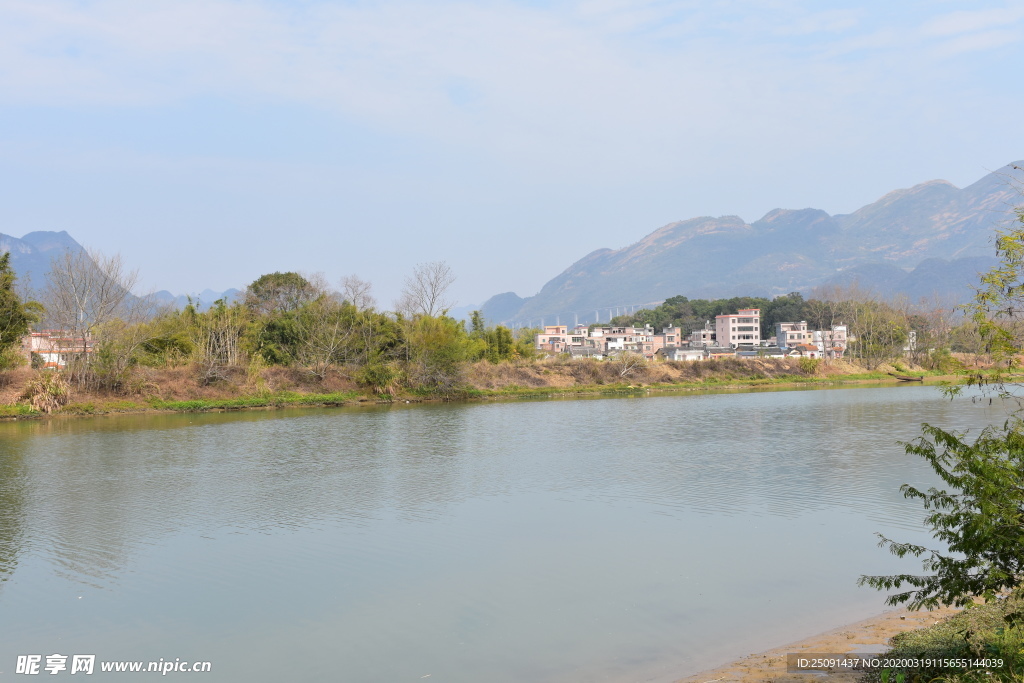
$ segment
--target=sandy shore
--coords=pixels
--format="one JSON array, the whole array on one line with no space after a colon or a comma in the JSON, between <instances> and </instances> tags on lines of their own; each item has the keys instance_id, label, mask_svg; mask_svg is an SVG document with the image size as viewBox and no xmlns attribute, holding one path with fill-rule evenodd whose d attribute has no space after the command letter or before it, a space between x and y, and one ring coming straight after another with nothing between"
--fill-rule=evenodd
<instances>
[{"instance_id":1,"label":"sandy shore","mask_svg":"<svg viewBox=\"0 0 1024 683\"><path fill-rule=\"evenodd\" d=\"M787 673L786 657L787 653L829 653L878 652L891 637L901 632L930 625L959 610L944 609L930 612L909 612L905 610L896 610L761 653L755 654L723 666L681 679L677 683L744 683L767 682L777 683L818 681L853 682L859 679L860 673Z\"/></svg>"}]
</instances>

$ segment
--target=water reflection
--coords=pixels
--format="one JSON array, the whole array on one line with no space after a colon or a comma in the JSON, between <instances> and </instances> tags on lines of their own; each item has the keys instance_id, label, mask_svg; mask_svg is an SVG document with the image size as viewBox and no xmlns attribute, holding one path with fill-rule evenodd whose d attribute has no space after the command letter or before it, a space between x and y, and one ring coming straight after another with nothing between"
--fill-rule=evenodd
<instances>
[{"instance_id":1,"label":"water reflection","mask_svg":"<svg viewBox=\"0 0 1024 683\"><path fill-rule=\"evenodd\" d=\"M454 681L555 680L672 679L699 665L697 654L724 658L723 643L743 649L767 633L783 638L780 623L811 630L877 607L852 585L857 574L889 571L895 566L874 547L873 531L920 533L920 509L902 501L900 483L934 481L925 466L904 454L896 441L915 437L922 421L964 429L1003 419L998 406L945 401L934 389L920 388L670 396L630 399L429 406L60 421L0 425L0 637L0 671L10 648L45 648L46 637L136 659L155 643L184 652L216 648L227 681L295 679L288 663L305 662L298 678L314 679L342 657L350 680L398 680L432 674Z\"/></svg>"},{"instance_id":2,"label":"water reflection","mask_svg":"<svg viewBox=\"0 0 1024 683\"><path fill-rule=\"evenodd\" d=\"M17 567L19 555L24 545L25 506L26 496L23 460L19 453L13 452L0 457L0 592Z\"/></svg>"}]
</instances>

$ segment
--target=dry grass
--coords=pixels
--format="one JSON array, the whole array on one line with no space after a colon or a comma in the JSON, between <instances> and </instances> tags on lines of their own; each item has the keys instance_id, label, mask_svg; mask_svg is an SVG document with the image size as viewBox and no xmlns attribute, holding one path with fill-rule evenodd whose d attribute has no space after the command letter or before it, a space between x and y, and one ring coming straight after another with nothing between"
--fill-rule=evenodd
<instances>
[{"instance_id":1,"label":"dry grass","mask_svg":"<svg viewBox=\"0 0 1024 683\"><path fill-rule=\"evenodd\" d=\"M840 360L817 364L813 370L801 365L797 359L720 359L698 362L676 361L653 361L642 363L622 374L623 366L619 361L608 360L548 358L534 363L511 363L493 364L483 361L471 365L467 372L467 380L475 388L494 391L536 388L568 388L576 386L600 386L626 383L636 385L710 383L729 381L741 382L798 379L815 376L825 377L864 373L863 369Z\"/></svg>"},{"instance_id":2,"label":"dry grass","mask_svg":"<svg viewBox=\"0 0 1024 683\"><path fill-rule=\"evenodd\" d=\"M134 370L119 392L82 390L75 387L69 388L68 398L76 402L103 401L113 398L153 398L165 401L200 400L223 400L260 393L250 380L244 368L225 368L223 381L208 384L203 381L200 369L192 366L158 368L139 367ZM276 367L262 368L258 373L265 391L332 394L358 390L357 386L345 369L333 369L321 380L300 369ZM40 372L26 367L0 372L0 405L11 405L21 400L31 400L26 396L42 391L36 385L41 377L56 374L51 371Z\"/></svg>"},{"instance_id":3,"label":"dry grass","mask_svg":"<svg viewBox=\"0 0 1024 683\"><path fill-rule=\"evenodd\" d=\"M591 391L606 385L610 388L692 385L707 387L756 385L777 382L798 382L813 378L822 379L865 373L864 369L844 361L809 362L805 359L720 359L700 362L640 361L635 357L628 360L599 360L557 357L534 361L503 362L498 364L482 361L464 367L464 379L469 388L507 394L581 389ZM211 382L201 367L194 365L171 367L135 367L116 393L110 390L85 390L73 385L61 399L74 404L103 406L127 399L134 405L152 400L170 402L246 400L285 393L335 395L367 392L356 380L359 368L332 368L321 378L303 369L252 364L244 366L220 368L218 381ZM30 395L49 395L54 392L25 390L26 386L39 380L47 372L20 368L0 373L0 405L14 405L18 400L31 401ZM54 409L58 406L43 404L38 410Z\"/></svg>"},{"instance_id":4,"label":"dry grass","mask_svg":"<svg viewBox=\"0 0 1024 683\"><path fill-rule=\"evenodd\" d=\"M27 367L20 367L18 368L0 371L0 405L9 405L13 404L18 400L29 381L34 378L37 372Z\"/></svg>"}]
</instances>

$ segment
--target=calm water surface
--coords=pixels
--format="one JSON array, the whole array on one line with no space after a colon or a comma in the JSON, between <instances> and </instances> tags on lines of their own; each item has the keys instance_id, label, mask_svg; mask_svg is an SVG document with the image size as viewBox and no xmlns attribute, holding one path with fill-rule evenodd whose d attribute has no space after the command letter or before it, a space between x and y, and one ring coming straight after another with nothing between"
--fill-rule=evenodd
<instances>
[{"instance_id":1,"label":"calm water surface","mask_svg":"<svg viewBox=\"0 0 1024 683\"><path fill-rule=\"evenodd\" d=\"M461 682L664 681L883 611L882 595L854 585L859 574L918 569L876 548L876 530L903 540L923 540L920 508L899 495L902 482L931 483L935 477L895 442L914 438L922 421L966 430L1006 418L998 406L944 398L934 387L901 387L315 411L113 418L0 424L0 679L13 674L17 654L96 654L98 660L209 660L214 666L206 681L402 681Z\"/></svg>"}]
</instances>

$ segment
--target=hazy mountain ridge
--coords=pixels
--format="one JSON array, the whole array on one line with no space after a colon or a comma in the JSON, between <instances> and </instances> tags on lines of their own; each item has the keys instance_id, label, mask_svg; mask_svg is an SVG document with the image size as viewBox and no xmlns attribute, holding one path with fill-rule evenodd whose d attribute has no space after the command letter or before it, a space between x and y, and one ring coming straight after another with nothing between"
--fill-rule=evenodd
<instances>
[{"instance_id":1,"label":"hazy mountain ridge","mask_svg":"<svg viewBox=\"0 0 1024 683\"><path fill-rule=\"evenodd\" d=\"M996 229L1014 220L1012 208L1023 199L1007 178L1013 174L1012 163L961 190L945 180L934 180L891 192L850 214L831 215L819 209L775 209L749 225L737 216L699 217L666 224L626 248L594 250L544 285L534 297L521 298L510 292L490 298L483 306L484 315L493 322L551 318L593 320L597 308L605 320L608 308L649 304L679 294L697 298L749 295L773 296L794 291L809 291L824 284L857 284L886 296L902 293L914 298L929 297L965 299L978 274L994 263L993 235Z\"/></svg>"},{"instance_id":2,"label":"hazy mountain ridge","mask_svg":"<svg viewBox=\"0 0 1024 683\"><path fill-rule=\"evenodd\" d=\"M15 273L19 290L37 290L44 287L52 258L66 251L78 252L86 250L65 231L35 231L27 234L20 238L0 233L0 253L11 252L11 265ZM218 299L225 298L230 302L241 296L242 292L232 288L220 293L209 289L191 296L201 310L205 309ZM175 295L165 289L153 294L153 298L157 304L168 304L182 309L188 302L188 295Z\"/></svg>"},{"instance_id":3,"label":"hazy mountain ridge","mask_svg":"<svg viewBox=\"0 0 1024 683\"><path fill-rule=\"evenodd\" d=\"M208 289L197 294L181 295L176 295L165 289L152 294L154 300L160 304L170 305L181 310L191 302L196 305L198 310L205 310L219 299L225 299L229 304L237 300L244 294L241 290L231 288L222 292L218 292Z\"/></svg>"},{"instance_id":4,"label":"hazy mountain ridge","mask_svg":"<svg viewBox=\"0 0 1024 683\"><path fill-rule=\"evenodd\" d=\"M66 232L36 231L27 234L20 238L0 233L0 253L11 252L11 265L18 279L17 284L20 289L39 288L43 286L46 276L50 269L50 259L66 250L74 252L85 250Z\"/></svg>"}]
</instances>

